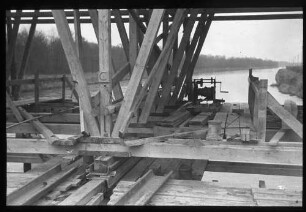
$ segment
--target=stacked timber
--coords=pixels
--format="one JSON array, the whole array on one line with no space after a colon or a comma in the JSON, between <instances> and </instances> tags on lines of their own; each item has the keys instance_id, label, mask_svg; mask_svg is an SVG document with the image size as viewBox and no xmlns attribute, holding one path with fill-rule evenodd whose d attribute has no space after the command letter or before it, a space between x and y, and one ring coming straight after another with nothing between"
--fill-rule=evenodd
<instances>
[{"instance_id":1,"label":"stacked timber","mask_svg":"<svg viewBox=\"0 0 306 212\"><path fill-rule=\"evenodd\" d=\"M201 112L201 113L192 118L188 123L189 123L189 126L200 126L198 125L202 126L206 125L208 121L212 116L212 112Z\"/></svg>"},{"instance_id":2,"label":"stacked timber","mask_svg":"<svg viewBox=\"0 0 306 212\"><path fill-rule=\"evenodd\" d=\"M173 113L168 117L164 118L164 119L157 123L157 125L171 127L176 127L178 126L186 120L191 117L191 115L189 111L185 110L179 110L181 111L176 111Z\"/></svg>"}]
</instances>

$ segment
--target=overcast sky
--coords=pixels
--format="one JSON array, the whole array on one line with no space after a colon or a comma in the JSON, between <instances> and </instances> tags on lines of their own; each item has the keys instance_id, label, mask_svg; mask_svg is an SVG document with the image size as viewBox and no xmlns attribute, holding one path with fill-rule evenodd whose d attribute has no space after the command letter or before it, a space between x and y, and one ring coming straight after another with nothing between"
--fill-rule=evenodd
<instances>
[{"instance_id":1,"label":"overcast sky","mask_svg":"<svg viewBox=\"0 0 306 212\"><path fill-rule=\"evenodd\" d=\"M202 50L201 54L219 55L223 55L227 57L252 57L282 61L296 62L297 60L301 61L302 56L303 34L303 19L292 19L290 20L271 20L249 21L213 21L210 28ZM82 35L87 40L91 42L97 42L95 36L92 25L90 24L81 24ZM57 32L55 24L39 24L36 29L50 36L57 36ZM120 38L115 24L112 24L112 45L116 45L121 44ZM72 32L74 32L72 23L70 26ZM29 28L29 25L23 25L23 27ZM128 28L126 24L127 34L128 32ZM179 36L181 38L181 30Z\"/></svg>"}]
</instances>

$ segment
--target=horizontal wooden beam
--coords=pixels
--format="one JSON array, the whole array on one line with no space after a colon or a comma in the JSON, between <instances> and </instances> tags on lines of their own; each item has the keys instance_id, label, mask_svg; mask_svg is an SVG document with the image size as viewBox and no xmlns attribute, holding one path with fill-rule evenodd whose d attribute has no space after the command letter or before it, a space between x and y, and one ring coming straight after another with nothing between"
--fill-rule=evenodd
<instances>
[{"instance_id":1,"label":"horizontal wooden beam","mask_svg":"<svg viewBox=\"0 0 306 212\"><path fill-rule=\"evenodd\" d=\"M270 175L292 176L303 176L303 167L301 166L282 165L274 164L268 164L246 163L236 163L224 161L209 161L207 167L206 165L205 171L216 172L222 172L243 173L257 174Z\"/></svg>"},{"instance_id":2,"label":"horizontal wooden beam","mask_svg":"<svg viewBox=\"0 0 306 212\"><path fill-rule=\"evenodd\" d=\"M241 21L262 20L272 20L293 19L303 19L303 14L274 14L270 15L247 15L227 16L216 16L211 20L216 21ZM49 18L47 19L39 19L37 20L37 24L53 24L55 23L53 19ZM31 23L31 19L21 19L19 24L29 24ZM80 19L80 23L91 23L91 19L89 18L82 18L84 19ZM72 18L67 18L68 23L74 23L74 19ZM122 22L127 23L129 22L129 18L122 18ZM111 23L116 23L115 19L111 17ZM145 22L145 18L139 18L140 22ZM15 21L10 21L14 24ZM173 17L171 20L171 17L169 21L172 21Z\"/></svg>"},{"instance_id":3,"label":"horizontal wooden beam","mask_svg":"<svg viewBox=\"0 0 306 212\"><path fill-rule=\"evenodd\" d=\"M272 147L266 144L232 144L224 142L211 142L194 139L173 139L163 142L153 142L145 144L140 147L133 147L131 148L121 144L84 143L81 142L72 147L61 147L47 144L43 139L27 139L7 138L7 153L24 153L57 154L72 154L95 155L108 155L122 157L142 157L165 158L198 159L237 162L268 163L294 165L302 166L303 154L302 142L299 148L290 143L282 144L276 147Z\"/></svg>"}]
</instances>

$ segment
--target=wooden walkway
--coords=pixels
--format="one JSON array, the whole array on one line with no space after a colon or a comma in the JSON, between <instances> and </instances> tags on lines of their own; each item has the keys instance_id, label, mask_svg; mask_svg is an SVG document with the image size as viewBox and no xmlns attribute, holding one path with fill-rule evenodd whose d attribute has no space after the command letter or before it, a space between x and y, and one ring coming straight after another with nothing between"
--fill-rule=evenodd
<instances>
[{"instance_id":1,"label":"wooden walkway","mask_svg":"<svg viewBox=\"0 0 306 212\"><path fill-rule=\"evenodd\" d=\"M267 189L263 188L250 188L228 187L218 185L218 183L211 183L199 181L181 180L173 180L173 179L166 182L166 184L161 188L156 193L149 202L148 205L162 206L163 205L192 206L302 206L302 190L297 190ZM108 205L111 205L127 191L134 183L129 181L120 181L114 190L114 194L112 195Z\"/></svg>"}]
</instances>

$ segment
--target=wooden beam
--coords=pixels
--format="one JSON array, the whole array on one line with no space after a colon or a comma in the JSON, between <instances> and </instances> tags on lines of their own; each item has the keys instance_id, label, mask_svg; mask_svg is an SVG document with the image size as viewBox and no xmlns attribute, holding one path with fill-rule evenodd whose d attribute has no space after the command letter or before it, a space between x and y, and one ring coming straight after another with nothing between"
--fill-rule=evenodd
<instances>
[{"instance_id":1,"label":"wooden beam","mask_svg":"<svg viewBox=\"0 0 306 212\"><path fill-rule=\"evenodd\" d=\"M97 194L97 193L102 192L105 190L105 180L100 180L94 179L90 181L83 185L74 192L68 197L59 204L60 205L83 205L90 201L91 197L92 197Z\"/></svg>"},{"instance_id":2,"label":"wooden beam","mask_svg":"<svg viewBox=\"0 0 306 212\"><path fill-rule=\"evenodd\" d=\"M121 17L120 10L118 9L113 9L112 11L114 14L115 21L117 26L120 37L127 61L129 61L129 41L124 24Z\"/></svg>"},{"instance_id":3,"label":"wooden beam","mask_svg":"<svg viewBox=\"0 0 306 212\"><path fill-rule=\"evenodd\" d=\"M7 196L7 203L9 204L16 199L17 199L23 195L24 195L30 190L34 187L42 183L46 180L51 176L61 171L61 164L57 164L36 178L35 178L29 182L25 185L18 189L17 189L11 193Z\"/></svg>"},{"instance_id":4,"label":"wooden beam","mask_svg":"<svg viewBox=\"0 0 306 212\"><path fill-rule=\"evenodd\" d=\"M152 170L150 169L144 176L137 180L137 182L122 195L114 204L115 205L142 205L142 206L146 205L153 196L159 189L168 180L173 173L173 171L171 171L167 174L164 176L156 176L154 175Z\"/></svg>"},{"instance_id":5,"label":"wooden beam","mask_svg":"<svg viewBox=\"0 0 306 212\"><path fill-rule=\"evenodd\" d=\"M116 100L123 99L123 94L121 86L119 82L115 84L112 80L112 85L111 83L114 99ZM115 60L111 59L112 66L110 68L110 75L112 76L118 71L114 69L115 66L114 61Z\"/></svg>"},{"instance_id":6,"label":"wooden beam","mask_svg":"<svg viewBox=\"0 0 306 212\"><path fill-rule=\"evenodd\" d=\"M199 39L198 44L196 48L195 52L192 58L192 60L189 66L188 65L188 70L187 70L185 83L187 83L187 93L188 91L189 93L188 89L189 88L190 88L192 81L192 77L196 63L200 54L204 43L209 29L213 18L214 14L209 14L209 16L206 22L205 26L201 35ZM184 93L182 92L181 92L178 99L176 100L181 101L182 101ZM188 87L188 84L190 86Z\"/></svg>"},{"instance_id":7,"label":"wooden beam","mask_svg":"<svg viewBox=\"0 0 306 212\"><path fill-rule=\"evenodd\" d=\"M80 15L78 10L74 10L74 26L75 34L76 52L78 58L79 58L81 64L82 66L83 50L82 37L81 30L80 19ZM80 122L81 132L86 131L88 131L88 126L87 128L86 123L84 120L84 113L82 108L80 104L79 103L80 107L79 109L80 111Z\"/></svg>"},{"instance_id":8,"label":"wooden beam","mask_svg":"<svg viewBox=\"0 0 306 212\"><path fill-rule=\"evenodd\" d=\"M152 14L152 18L151 19L141 47L135 64L133 72L128 84L124 99L117 118L112 135L112 137L119 137L119 130L122 126L122 123L126 122L126 116L129 112L132 106L134 99L136 95L137 89L140 82L147 63L151 52L153 47L157 32L159 28L164 11L163 9L155 9Z\"/></svg>"},{"instance_id":9,"label":"wooden beam","mask_svg":"<svg viewBox=\"0 0 306 212\"><path fill-rule=\"evenodd\" d=\"M8 42L8 50L6 60L6 79L7 81L10 75L11 67L12 67L13 59L15 53L15 49L18 32L20 23L20 16L22 14L22 10L17 10L16 12L19 16L15 18L14 25L12 31L8 32L7 36L9 37Z\"/></svg>"},{"instance_id":10,"label":"wooden beam","mask_svg":"<svg viewBox=\"0 0 306 212\"><path fill-rule=\"evenodd\" d=\"M116 71L112 77L113 84L117 84L118 83L129 73L130 73L130 65L128 61L126 64L122 66L119 70Z\"/></svg>"},{"instance_id":11,"label":"wooden beam","mask_svg":"<svg viewBox=\"0 0 306 212\"><path fill-rule=\"evenodd\" d=\"M120 144L86 143L81 142L72 147L61 147L47 144L43 139L27 139L7 138L7 153L56 154L67 154L68 151L70 154L93 155L99 155L103 156L108 155L120 157L139 157L162 158L202 159L207 160L218 160L236 162L265 163L269 163L295 165L302 165L303 152L302 143L297 148L297 143L282 142L276 147L272 147L265 143L261 144L234 144L227 142L210 142L197 139L170 139L166 142L153 142L145 144L140 147L131 148Z\"/></svg>"},{"instance_id":12,"label":"wooden beam","mask_svg":"<svg viewBox=\"0 0 306 212\"><path fill-rule=\"evenodd\" d=\"M175 39L177 37L179 29L185 16L185 9L178 9L175 16L170 32L168 36L167 41L161 53L150 74L154 74L155 75L152 81L148 95L146 99L145 104L142 110L141 117L140 115L139 122L142 123L146 123L150 113L156 93L158 89L165 71L166 66L168 62Z\"/></svg>"},{"instance_id":13,"label":"wooden beam","mask_svg":"<svg viewBox=\"0 0 306 212\"><path fill-rule=\"evenodd\" d=\"M99 49L99 66L98 81L101 83L100 88L100 128L101 136L106 137L110 137L112 129L112 118L111 114L105 115L104 111L107 106L111 104L112 90L112 81L111 70L112 66L111 61L111 31L110 14L110 10L104 9L106 10L98 10L98 15L99 23L98 21L99 35L99 43L98 41Z\"/></svg>"},{"instance_id":14,"label":"wooden beam","mask_svg":"<svg viewBox=\"0 0 306 212\"><path fill-rule=\"evenodd\" d=\"M129 57L130 69L133 70L137 58L138 52L138 42L139 38L138 32L139 30L136 21L131 17L133 16L129 15L129 51Z\"/></svg>"},{"instance_id":15,"label":"wooden beam","mask_svg":"<svg viewBox=\"0 0 306 212\"><path fill-rule=\"evenodd\" d=\"M260 80L259 82L259 86L258 105L258 119L257 134L257 138L264 142L265 142L266 132L266 125L267 107L267 92L268 80Z\"/></svg>"},{"instance_id":16,"label":"wooden beam","mask_svg":"<svg viewBox=\"0 0 306 212\"><path fill-rule=\"evenodd\" d=\"M272 95L268 92L267 93L267 106L283 121L301 138L303 138L303 125L289 112L282 107Z\"/></svg>"},{"instance_id":17,"label":"wooden beam","mask_svg":"<svg viewBox=\"0 0 306 212\"><path fill-rule=\"evenodd\" d=\"M84 112L85 118L86 123L89 128L91 135L100 135L98 125L93 114L92 113L92 109L90 99L90 94L87 85L82 67L78 58L76 54L76 50L68 24L67 19L66 21L64 10L52 10L52 11L60 37L62 44L68 63L72 76L74 81L78 82L76 85L76 89L80 99L80 104Z\"/></svg>"},{"instance_id":18,"label":"wooden beam","mask_svg":"<svg viewBox=\"0 0 306 212\"><path fill-rule=\"evenodd\" d=\"M6 92L6 102L9 106L10 108L17 120L19 122L23 121L24 119L19 111L12 100L11 99L7 91Z\"/></svg>"},{"instance_id":19,"label":"wooden beam","mask_svg":"<svg viewBox=\"0 0 306 212\"><path fill-rule=\"evenodd\" d=\"M189 41L190 35L198 13L199 13L199 9L196 9L192 10L191 15L188 21L182 37L181 42L179 48L175 54L173 51L174 59L170 70L170 74L163 88L162 93L161 100L160 100L157 108L157 112L163 112L166 103L169 99L173 83L178 71L179 66L181 62L184 52L186 46Z\"/></svg>"},{"instance_id":20,"label":"wooden beam","mask_svg":"<svg viewBox=\"0 0 306 212\"><path fill-rule=\"evenodd\" d=\"M36 120L31 121L31 122L35 129L39 132L45 137L49 144L51 144L60 139L49 129L43 124L40 121ZM21 107L18 108L22 116L26 119L30 119L34 118L33 116L26 111Z\"/></svg>"},{"instance_id":21,"label":"wooden beam","mask_svg":"<svg viewBox=\"0 0 306 212\"><path fill-rule=\"evenodd\" d=\"M32 42L35 32L36 26L37 23L39 10L35 10L32 20L32 21L28 36L24 49L23 55L19 70L17 75L18 75L17 79L22 79L24 78L24 74L27 66L28 60L31 52L32 44L31 46ZM19 97L20 91L20 87L22 86L17 86L17 98Z\"/></svg>"},{"instance_id":22,"label":"wooden beam","mask_svg":"<svg viewBox=\"0 0 306 212\"><path fill-rule=\"evenodd\" d=\"M175 103L182 86L186 75L187 70L188 72L188 67L191 62L191 61L194 51L195 48L199 38L205 26L205 22L207 19L207 13L205 12L204 11L201 15L201 19L198 24L192 40L190 45L186 53L186 55L183 66L180 73L179 77L175 86L175 89L171 98L168 103L173 104Z\"/></svg>"}]
</instances>

